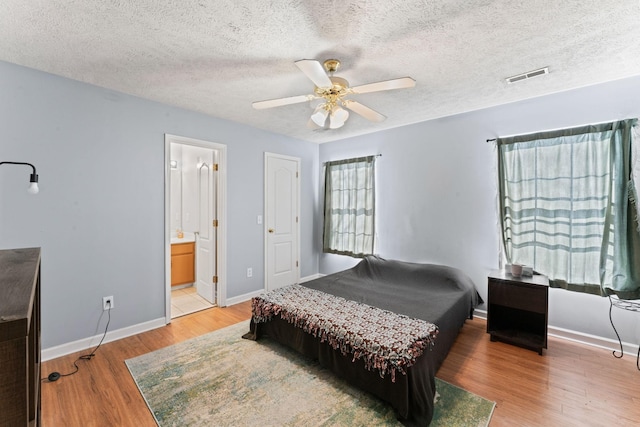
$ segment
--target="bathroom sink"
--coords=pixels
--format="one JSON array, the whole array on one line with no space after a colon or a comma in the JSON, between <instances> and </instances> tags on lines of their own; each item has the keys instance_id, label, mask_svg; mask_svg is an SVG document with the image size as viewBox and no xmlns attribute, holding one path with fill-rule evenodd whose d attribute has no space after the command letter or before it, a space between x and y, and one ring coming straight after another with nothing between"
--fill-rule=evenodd
<instances>
[{"instance_id":1,"label":"bathroom sink","mask_svg":"<svg viewBox=\"0 0 640 427\"><path fill-rule=\"evenodd\" d=\"M195 233L185 232L182 238L177 237L177 235L174 231L172 234L171 232L171 238L170 243L173 244L187 243L194 242L195 240Z\"/></svg>"}]
</instances>

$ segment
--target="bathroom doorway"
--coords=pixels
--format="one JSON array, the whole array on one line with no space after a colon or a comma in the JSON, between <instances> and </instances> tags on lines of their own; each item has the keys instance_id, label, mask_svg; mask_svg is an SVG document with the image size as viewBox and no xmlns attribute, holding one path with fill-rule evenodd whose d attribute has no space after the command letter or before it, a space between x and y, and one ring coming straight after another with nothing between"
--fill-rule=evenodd
<instances>
[{"instance_id":1,"label":"bathroom doorway","mask_svg":"<svg viewBox=\"0 0 640 427\"><path fill-rule=\"evenodd\" d=\"M226 305L226 202L226 146L222 144L165 134L165 155L166 161L165 184L165 244L166 318L168 324L171 318L212 307Z\"/></svg>"}]
</instances>

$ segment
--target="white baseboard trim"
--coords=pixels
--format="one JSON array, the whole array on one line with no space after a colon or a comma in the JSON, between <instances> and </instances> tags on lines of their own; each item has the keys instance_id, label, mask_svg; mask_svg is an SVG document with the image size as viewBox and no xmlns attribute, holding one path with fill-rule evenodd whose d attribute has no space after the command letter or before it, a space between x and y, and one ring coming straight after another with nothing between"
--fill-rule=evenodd
<instances>
[{"instance_id":1,"label":"white baseboard trim","mask_svg":"<svg viewBox=\"0 0 640 427\"><path fill-rule=\"evenodd\" d=\"M255 291L249 293L234 297L231 298L227 298L227 306L233 305L247 301L254 297L258 296L266 290L262 289ZM325 275L319 274L315 274L313 275L300 278L300 283L301 283L316 279Z\"/></svg>"},{"instance_id":2,"label":"white baseboard trim","mask_svg":"<svg viewBox=\"0 0 640 427\"><path fill-rule=\"evenodd\" d=\"M46 361L73 353L89 349L93 349L99 343L102 338L103 334L99 334L92 337L86 338L57 346L52 347L41 350L41 360ZM164 317L112 331L108 331L103 342L103 344L155 329L166 325L165 317Z\"/></svg>"},{"instance_id":3,"label":"white baseboard trim","mask_svg":"<svg viewBox=\"0 0 640 427\"><path fill-rule=\"evenodd\" d=\"M584 333L562 328L556 327L549 325L548 328L548 335L554 337L611 351L616 350L618 355L620 352L620 346L617 340L607 338ZM624 353L634 356L638 353L639 346L635 344L629 343L623 341L622 344ZM478 310L476 309L473 316L486 320L487 318L487 312L484 310Z\"/></svg>"},{"instance_id":4,"label":"white baseboard trim","mask_svg":"<svg viewBox=\"0 0 640 427\"><path fill-rule=\"evenodd\" d=\"M612 351L616 349L619 354L620 349L618 341L606 338L548 325L548 334L554 337ZM84 350L92 348L98 344L102 338L102 334L45 349L41 350L41 360L46 361ZM106 333L103 343L107 343L158 328L166 325L164 317ZM258 290L250 293L227 299L228 306L241 303L261 294L264 290ZM623 349L626 354L636 355L640 346L631 343L623 342ZM487 320L487 311L476 309L473 316ZM317 274L300 279L302 283L324 275Z\"/></svg>"},{"instance_id":5,"label":"white baseboard trim","mask_svg":"<svg viewBox=\"0 0 640 427\"><path fill-rule=\"evenodd\" d=\"M620 343L616 340L578 332L561 328L549 326L548 329L548 334L551 336L579 343L612 351L616 350L616 354L620 354ZM638 345L622 341L623 353L635 356L638 350Z\"/></svg>"},{"instance_id":6,"label":"white baseboard trim","mask_svg":"<svg viewBox=\"0 0 640 427\"><path fill-rule=\"evenodd\" d=\"M226 302L228 307L229 306L244 302L252 299L252 298L257 296L264 292L264 289L262 289L257 291L253 291L249 293L234 297L230 298L227 298Z\"/></svg>"},{"instance_id":7,"label":"white baseboard trim","mask_svg":"<svg viewBox=\"0 0 640 427\"><path fill-rule=\"evenodd\" d=\"M302 283L317 279L326 275L322 274L317 273L317 274L312 275L300 278L300 283Z\"/></svg>"},{"instance_id":8,"label":"white baseboard trim","mask_svg":"<svg viewBox=\"0 0 640 427\"><path fill-rule=\"evenodd\" d=\"M487 320L487 313L485 310L475 309L474 308L473 315L475 317L477 317L482 319Z\"/></svg>"}]
</instances>

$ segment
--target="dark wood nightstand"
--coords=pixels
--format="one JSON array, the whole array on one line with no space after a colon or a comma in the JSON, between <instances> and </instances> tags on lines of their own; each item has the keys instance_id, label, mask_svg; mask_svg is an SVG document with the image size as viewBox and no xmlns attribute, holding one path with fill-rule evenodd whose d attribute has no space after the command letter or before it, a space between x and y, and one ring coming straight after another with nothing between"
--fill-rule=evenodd
<instances>
[{"instance_id":1,"label":"dark wood nightstand","mask_svg":"<svg viewBox=\"0 0 640 427\"><path fill-rule=\"evenodd\" d=\"M488 277L488 302L487 331L491 336L491 341L501 341L536 351L542 356L543 348L547 348L548 304L548 280L546 276L538 275L517 278L501 270L491 271Z\"/></svg>"}]
</instances>

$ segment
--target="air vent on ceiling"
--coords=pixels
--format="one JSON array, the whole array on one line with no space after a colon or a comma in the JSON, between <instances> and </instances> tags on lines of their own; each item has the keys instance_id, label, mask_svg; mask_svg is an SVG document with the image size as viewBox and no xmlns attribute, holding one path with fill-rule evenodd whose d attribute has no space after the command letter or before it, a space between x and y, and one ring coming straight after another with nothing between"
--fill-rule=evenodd
<instances>
[{"instance_id":1,"label":"air vent on ceiling","mask_svg":"<svg viewBox=\"0 0 640 427\"><path fill-rule=\"evenodd\" d=\"M521 74L506 78L506 82L510 84L513 83L531 78L538 76L548 74L549 70L548 66L543 68L531 71Z\"/></svg>"}]
</instances>

